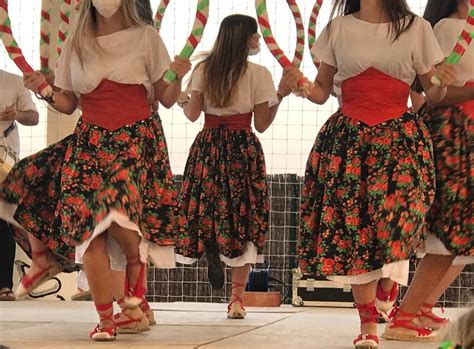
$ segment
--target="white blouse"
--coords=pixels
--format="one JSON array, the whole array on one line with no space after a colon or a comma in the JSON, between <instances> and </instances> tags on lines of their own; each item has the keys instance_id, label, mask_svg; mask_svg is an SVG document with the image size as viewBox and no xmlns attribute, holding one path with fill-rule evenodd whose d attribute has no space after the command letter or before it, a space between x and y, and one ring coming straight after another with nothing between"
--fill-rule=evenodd
<instances>
[{"instance_id":1,"label":"white blouse","mask_svg":"<svg viewBox=\"0 0 474 349\"><path fill-rule=\"evenodd\" d=\"M21 77L7 72L0 69L0 112L2 112L5 108L13 106L19 111L37 111L35 104L32 100L30 91L25 88ZM11 147L19 157L20 151L20 140L18 130L18 124L6 139L4 136L4 131L13 123L10 121L0 121L0 145Z\"/></svg>"},{"instance_id":2,"label":"white blouse","mask_svg":"<svg viewBox=\"0 0 474 349\"><path fill-rule=\"evenodd\" d=\"M435 25L434 30L436 36L443 52L446 57L450 55L454 47L458 40L458 38L464 28L466 22L464 19L450 18L444 18ZM455 84L457 86L462 86L469 81L474 81L474 45L471 44L459 61L456 66L458 78Z\"/></svg>"},{"instance_id":3,"label":"white blouse","mask_svg":"<svg viewBox=\"0 0 474 349\"><path fill-rule=\"evenodd\" d=\"M329 31L327 26L320 35L313 47L313 53L325 63L338 69L334 77L335 93L340 96L342 82L363 72L372 67L411 86L417 74L423 75L429 72L433 66L443 60L444 56L439 46L430 24L422 18L416 17L411 27L395 41L388 32L390 23L371 23L357 19L354 15L338 16L333 19Z\"/></svg>"},{"instance_id":4,"label":"white blouse","mask_svg":"<svg viewBox=\"0 0 474 349\"><path fill-rule=\"evenodd\" d=\"M103 79L125 84L139 84L144 85L150 98L153 94L153 88L152 84L160 80L164 73L169 68L171 60L164 44L156 29L151 26L137 26L96 38L100 47L87 47L82 50L83 62L81 63L69 39L65 44L55 72L55 85L62 89L75 92L77 96L93 92Z\"/></svg>"},{"instance_id":5,"label":"white blouse","mask_svg":"<svg viewBox=\"0 0 474 349\"><path fill-rule=\"evenodd\" d=\"M202 65L195 69L191 77L191 90L201 92L204 96L204 102L203 111L206 113L219 116L225 116L250 113L248 112L253 112L254 106L263 103L268 102L269 107L278 104L278 100L277 95L271 74L268 69L262 66L248 61L248 67L238 82L235 89L235 93L229 106L225 108L217 108L210 106L206 100L205 88L202 81L203 69Z\"/></svg>"}]
</instances>

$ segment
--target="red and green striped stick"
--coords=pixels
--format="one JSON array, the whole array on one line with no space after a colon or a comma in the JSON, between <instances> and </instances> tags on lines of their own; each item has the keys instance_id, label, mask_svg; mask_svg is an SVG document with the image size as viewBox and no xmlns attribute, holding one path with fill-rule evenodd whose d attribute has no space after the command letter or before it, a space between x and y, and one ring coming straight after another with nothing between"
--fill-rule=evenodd
<instances>
[{"instance_id":1,"label":"red and green striped stick","mask_svg":"<svg viewBox=\"0 0 474 349\"><path fill-rule=\"evenodd\" d=\"M196 13L195 20L191 33L187 39L186 43L184 47L179 55L182 58L190 58L196 48L200 42L208 19L209 11L209 0L198 0ZM164 77L164 81L169 84L174 82L177 77L175 72L170 69L165 73Z\"/></svg>"},{"instance_id":2,"label":"red and green striped stick","mask_svg":"<svg viewBox=\"0 0 474 349\"><path fill-rule=\"evenodd\" d=\"M282 67L288 67L292 64L284 53L280 48L274 38L269 22L266 4L266 0L256 0L256 8L258 21L261 32L265 42L268 48L272 54L277 60Z\"/></svg>"},{"instance_id":3,"label":"red and green striped stick","mask_svg":"<svg viewBox=\"0 0 474 349\"><path fill-rule=\"evenodd\" d=\"M315 44L316 40L316 33L317 19L319 15L323 2L323 0L316 0L316 1L313 7L309 21L308 28L308 42L309 48L313 62L316 66L318 69L320 65L320 61L317 58L313 52L313 48Z\"/></svg>"},{"instance_id":4,"label":"red and green striped stick","mask_svg":"<svg viewBox=\"0 0 474 349\"><path fill-rule=\"evenodd\" d=\"M160 31L162 24L163 17L166 10L170 1L171 0L161 0L156 13L155 16L155 28L159 31Z\"/></svg>"},{"instance_id":5,"label":"red and green striped stick","mask_svg":"<svg viewBox=\"0 0 474 349\"><path fill-rule=\"evenodd\" d=\"M34 73L33 69L26 61L21 49L13 36L11 28L11 23L8 11L8 0L0 0L0 37L4 45L9 56L17 66L23 73ZM43 98L50 98L53 92L51 88L48 84L44 83L39 88L40 93Z\"/></svg>"},{"instance_id":6,"label":"red and green striped stick","mask_svg":"<svg viewBox=\"0 0 474 349\"><path fill-rule=\"evenodd\" d=\"M466 21L465 26L452 52L445 62L448 64L457 64L462 57L474 38L474 0L470 0L469 3L468 16ZM433 76L431 80L432 84L439 87L442 83L441 79L437 76Z\"/></svg>"},{"instance_id":7,"label":"red and green striped stick","mask_svg":"<svg viewBox=\"0 0 474 349\"><path fill-rule=\"evenodd\" d=\"M40 58L41 72L45 74L49 73L50 69L49 66L50 48L51 26L51 19L50 15L51 7L51 0L42 0L41 18L40 33Z\"/></svg>"},{"instance_id":8,"label":"red and green striped stick","mask_svg":"<svg viewBox=\"0 0 474 349\"><path fill-rule=\"evenodd\" d=\"M284 53L280 48L275 39L272 32L269 22L266 4L266 0L256 0L255 4L256 8L258 23L263 37L266 44L268 48L272 54L283 68L287 67L292 66L292 64ZM308 92L309 87L307 83L307 79L303 77L298 83L298 86L302 88L306 92Z\"/></svg>"},{"instance_id":9,"label":"red and green striped stick","mask_svg":"<svg viewBox=\"0 0 474 349\"><path fill-rule=\"evenodd\" d=\"M72 0L62 0L60 8L60 22L58 31L57 50L56 48L58 58L61 55L62 49L67 38L69 34L69 30L72 10L73 9L72 4Z\"/></svg>"},{"instance_id":10,"label":"red and green striped stick","mask_svg":"<svg viewBox=\"0 0 474 349\"><path fill-rule=\"evenodd\" d=\"M294 57L292 62L295 67L300 67L302 62L305 48L305 32L304 25L300 10L295 0L287 0L287 2L293 15L295 21L297 36L297 40L295 50Z\"/></svg>"}]
</instances>

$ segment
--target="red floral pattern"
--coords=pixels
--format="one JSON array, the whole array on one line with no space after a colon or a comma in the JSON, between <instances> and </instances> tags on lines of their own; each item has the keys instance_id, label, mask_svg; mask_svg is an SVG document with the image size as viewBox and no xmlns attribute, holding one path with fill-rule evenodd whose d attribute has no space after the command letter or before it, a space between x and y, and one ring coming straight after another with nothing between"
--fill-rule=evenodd
<instances>
[{"instance_id":1,"label":"red floral pattern","mask_svg":"<svg viewBox=\"0 0 474 349\"><path fill-rule=\"evenodd\" d=\"M14 217L26 231L30 232L44 243L70 266L74 259L74 250L73 246L89 238L98 224L113 210L128 216L130 220L138 226L146 239L160 245L175 245L179 239L184 239L186 222L184 215L178 214L177 203L178 192L175 188L168 158L167 147L159 117L155 115L148 119L111 131L79 121L74 133L61 141L50 146L44 150L19 162L2 184L0 191L0 198L19 205ZM15 233L17 239L28 253L29 247L25 242L25 231L18 229Z\"/></svg>"},{"instance_id":2,"label":"red floral pattern","mask_svg":"<svg viewBox=\"0 0 474 349\"><path fill-rule=\"evenodd\" d=\"M300 268L304 273L324 275L356 275L380 269L384 264L411 258L422 237L422 226L434 196L434 169L428 130L415 114L407 113L398 119L370 127L359 121L345 117L339 111L328 120L319 133L307 163L302 197L300 231L298 250Z\"/></svg>"},{"instance_id":3,"label":"red floral pattern","mask_svg":"<svg viewBox=\"0 0 474 349\"><path fill-rule=\"evenodd\" d=\"M428 231L438 237L452 253L461 256L474 256L474 115L466 115L459 107L451 106L452 107L424 108L421 114L429 130L433 143L436 172L436 194L434 203L428 214L427 225Z\"/></svg>"},{"instance_id":4,"label":"red floral pattern","mask_svg":"<svg viewBox=\"0 0 474 349\"><path fill-rule=\"evenodd\" d=\"M198 258L204 253L204 247L208 241L216 241L219 247L220 253L229 258L236 258L244 253L247 242L253 242L260 255L263 251L265 236L268 230L269 208L269 203L264 156L261 145L255 134L249 131L243 131L229 130L225 128L214 129L205 129L198 134L190 150L184 174L183 183L181 189L180 204L187 217L189 226L189 239L182 241L179 247L179 253L187 257Z\"/></svg>"}]
</instances>

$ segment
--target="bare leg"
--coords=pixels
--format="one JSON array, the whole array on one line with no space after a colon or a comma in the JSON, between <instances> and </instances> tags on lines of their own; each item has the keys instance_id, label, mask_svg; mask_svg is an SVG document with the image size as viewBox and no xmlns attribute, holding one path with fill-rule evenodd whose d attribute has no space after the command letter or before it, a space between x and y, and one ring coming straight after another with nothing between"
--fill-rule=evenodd
<instances>
[{"instance_id":1,"label":"bare leg","mask_svg":"<svg viewBox=\"0 0 474 349\"><path fill-rule=\"evenodd\" d=\"M388 339L412 341L425 340L436 340L436 334L430 330L419 326L415 318L421 307L426 301L435 291L437 287L450 267L455 256L447 256L427 254L422 260L417 269L415 275L395 317L387 324L383 337Z\"/></svg>"},{"instance_id":2,"label":"bare leg","mask_svg":"<svg viewBox=\"0 0 474 349\"><path fill-rule=\"evenodd\" d=\"M143 283L145 279L139 281L140 273L145 266L139 262L140 258L139 253L139 246L141 238L136 231L126 229L112 222L109 232L110 236L115 239L126 256L127 260L127 271L121 275L114 275L115 281L111 279L114 297L121 297L117 301L122 300L125 290L123 280L128 277L130 287L133 287L134 291L133 297L128 298L134 300L133 304L127 303L127 298L125 304L120 304L122 311L119 317L116 321L119 333L136 333L149 330L149 323L139 306L142 302L145 291L141 294L141 290L145 290ZM138 287L142 289L137 292Z\"/></svg>"},{"instance_id":3,"label":"bare leg","mask_svg":"<svg viewBox=\"0 0 474 349\"><path fill-rule=\"evenodd\" d=\"M380 281L382 288L385 292L389 293L392 289L393 286L395 282L389 278L382 278Z\"/></svg>"},{"instance_id":4,"label":"bare leg","mask_svg":"<svg viewBox=\"0 0 474 349\"><path fill-rule=\"evenodd\" d=\"M115 223L113 223L109 229L109 233L112 238L116 240L119 245L126 256L128 262L139 258L139 246L141 238L136 231L131 230L123 228ZM135 287L138 279L141 268L141 265L138 263L129 263L127 269L129 282L131 286Z\"/></svg>"},{"instance_id":5,"label":"bare leg","mask_svg":"<svg viewBox=\"0 0 474 349\"><path fill-rule=\"evenodd\" d=\"M422 305L436 290L438 285L440 284L451 265L455 257L453 256L447 256L427 254L420 263L410 286L400 306L400 310L406 313L413 314L417 313L420 309Z\"/></svg>"},{"instance_id":6,"label":"bare leg","mask_svg":"<svg viewBox=\"0 0 474 349\"><path fill-rule=\"evenodd\" d=\"M351 285L352 291L353 296L356 304L361 305L367 305L372 303L375 301L376 293L376 288L377 282L373 281L367 284L359 285ZM377 326L376 322L370 322L363 324L362 325L362 321L360 326L361 334L377 335ZM359 311L362 318L370 318L375 316L371 311ZM376 321L376 316L374 320Z\"/></svg>"},{"instance_id":7,"label":"bare leg","mask_svg":"<svg viewBox=\"0 0 474 349\"><path fill-rule=\"evenodd\" d=\"M389 315L398 297L398 284L394 281L388 278L383 278L378 281L377 285L376 294L376 307L379 314L378 322L388 322L390 317Z\"/></svg>"},{"instance_id":8,"label":"bare leg","mask_svg":"<svg viewBox=\"0 0 474 349\"><path fill-rule=\"evenodd\" d=\"M41 270L50 266L54 264L54 260L50 254L44 254L33 258L28 274L29 275L33 275L37 273ZM31 247L33 253L38 253L44 252L49 250L47 246L35 237L33 234L29 233L28 236Z\"/></svg>"},{"instance_id":9,"label":"bare leg","mask_svg":"<svg viewBox=\"0 0 474 349\"><path fill-rule=\"evenodd\" d=\"M33 235L33 234L29 233L28 235L29 241L31 245L32 251L41 251L49 249L47 248L48 247Z\"/></svg>"},{"instance_id":10,"label":"bare leg","mask_svg":"<svg viewBox=\"0 0 474 349\"><path fill-rule=\"evenodd\" d=\"M112 270L113 280L113 288L114 300L117 301L121 300L124 296L124 289L126 272L124 271L118 271ZM144 283L144 287L147 288L147 274L145 271Z\"/></svg>"},{"instance_id":11,"label":"bare leg","mask_svg":"<svg viewBox=\"0 0 474 349\"><path fill-rule=\"evenodd\" d=\"M113 277L113 289L114 299L118 304L122 310L122 311L126 309L123 299L125 295L124 291L125 277L126 274L125 271L112 271ZM148 320L150 325L155 325L156 322L153 311L145 298L140 305L140 308L146 316ZM144 287L147 288L147 278L145 273L144 283Z\"/></svg>"},{"instance_id":12,"label":"bare leg","mask_svg":"<svg viewBox=\"0 0 474 349\"><path fill-rule=\"evenodd\" d=\"M30 243L31 244L32 260L30 268L27 274L22 279L15 292L16 299L20 299L26 296L29 292L33 290L44 282L53 277L61 271L60 268L56 263L49 249L39 240L35 238L32 234L28 234Z\"/></svg>"},{"instance_id":13,"label":"bare leg","mask_svg":"<svg viewBox=\"0 0 474 349\"><path fill-rule=\"evenodd\" d=\"M227 317L231 319L243 319L246 314L245 310L243 307L245 288L247 283L250 267L250 263L240 267L232 268L231 275L232 273L232 294L230 298L227 313Z\"/></svg>"},{"instance_id":14,"label":"bare leg","mask_svg":"<svg viewBox=\"0 0 474 349\"><path fill-rule=\"evenodd\" d=\"M437 286L435 290L428 298L425 302L425 304L421 307L421 311L428 316L421 316L417 318L417 322L420 326L429 328L438 329L443 327L450 321L447 319L443 319L436 316L432 311L432 307L437 304L440 298L446 290L454 281L464 269L465 265L452 265L448 270L442 280ZM433 320L432 317L437 318L437 321Z\"/></svg>"},{"instance_id":15,"label":"bare leg","mask_svg":"<svg viewBox=\"0 0 474 349\"><path fill-rule=\"evenodd\" d=\"M87 275L91 294L95 305L98 307L112 303L113 299L112 291L110 286L112 282L112 276L110 268L110 263L106 251L106 244L107 234L101 234L91 241L91 242L83 257L84 269ZM110 315L114 310L111 308L103 311L99 311L99 316L104 317ZM103 327L109 327L113 326L113 322L107 319L99 323Z\"/></svg>"},{"instance_id":16,"label":"bare leg","mask_svg":"<svg viewBox=\"0 0 474 349\"><path fill-rule=\"evenodd\" d=\"M125 271L116 271L112 270L112 280L113 296L115 301L117 301L121 300L124 296L124 292L125 278L126 274Z\"/></svg>"},{"instance_id":17,"label":"bare leg","mask_svg":"<svg viewBox=\"0 0 474 349\"><path fill-rule=\"evenodd\" d=\"M449 286L451 285L464 269L465 265L451 265L451 266L446 273L443 278L434 291L428 298L425 303L432 304L436 304Z\"/></svg>"},{"instance_id":18,"label":"bare leg","mask_svg":"<svg viewBox=\"0 0 474 349\"><path fill-rule=\"evenodd\" d=\"M250 264L246 264L246 265L240 267L232 268L231 273L232 279L232 283L235 285L244 285L242 288L242 286L234 287L232 291L232 295L230 300L231 302L236 299L243 299L245 290L245 286L247 284L249 272L250 270Z\"/></svg>"}]
</instances>

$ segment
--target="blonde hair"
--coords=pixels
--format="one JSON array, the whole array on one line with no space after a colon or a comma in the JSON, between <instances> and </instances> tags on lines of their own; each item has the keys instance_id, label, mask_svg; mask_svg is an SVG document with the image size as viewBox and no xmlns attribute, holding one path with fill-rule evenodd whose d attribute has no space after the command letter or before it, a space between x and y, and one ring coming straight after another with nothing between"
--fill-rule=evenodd
<instances>
[{"instance_id":1,"label":"blonde hair","mask_svg":"<svg viewBox=\"0 0 474 349\"><path fill-rule=\"evenodd\" d=\"M82 64L83 61L83 49L87 46L101 48L97 40L97 13L95 8L92 4L92 0L81 0L79 18L76 26L71 34L71 46L78 56ZM142 19L141 19L137 11L136 4L136 0L121 0L121 9L127 27L139 26L148 24Z\"/></svg>"}]
</instances>

